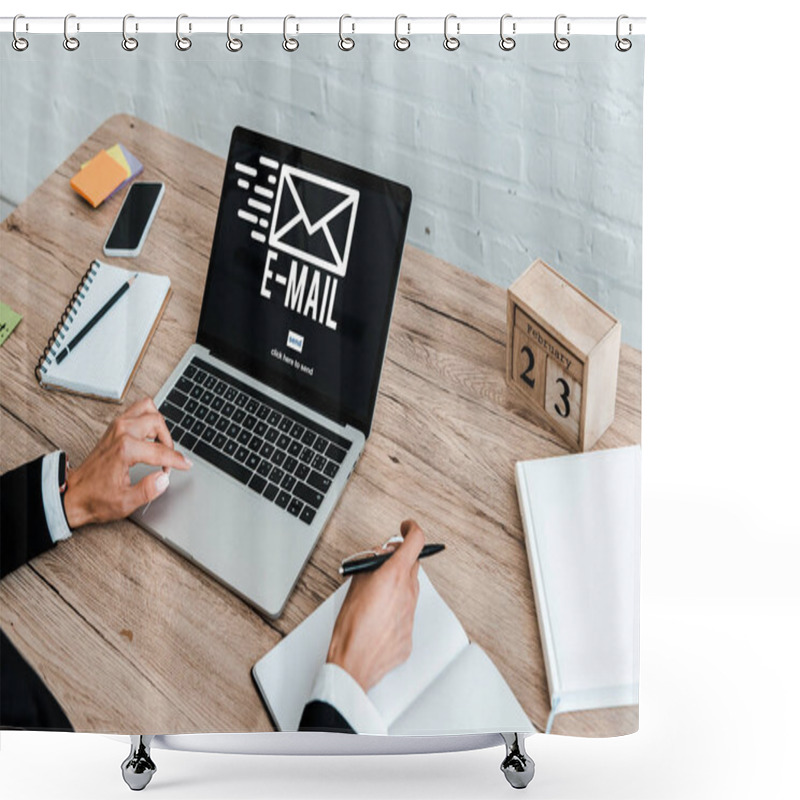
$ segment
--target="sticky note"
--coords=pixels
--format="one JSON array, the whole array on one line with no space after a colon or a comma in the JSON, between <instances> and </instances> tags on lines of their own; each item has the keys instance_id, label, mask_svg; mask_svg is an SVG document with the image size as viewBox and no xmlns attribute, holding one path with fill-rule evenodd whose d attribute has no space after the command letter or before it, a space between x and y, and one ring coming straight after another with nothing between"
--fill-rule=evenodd
<instances>
[{"instance_id":1,"label":"sticky note","mask_svg":"<svg viewBox=\"0 0 800 800\"><path fill-rule=\"evenodd\" d=\"M121 189L126 187L143 172L143 165L123 144L119 143L105 151L110 155L128 172L128 178L107 196L111 197ZM81 165L81 169L85 168L91 161L88 161Z\"/></svg>"},{"instance_id":2,"label":"sticky note","mask_svg":"<svg viewBox=\"0 0 800 800\"><path fill-rule=\"evenodd\" d=\"M143 170L143 165L123 144L116 145L121 151L125 158L130 170L130 179L136 178Z\"/></svg>"},{"instance_id":3,"label":"sticky note","mask_svg":"<svg viewBox=\"0 0 800 800\"><path fill-rule=\"evenodd\" d=\"M119 144L112 146L105 151L118 163L126 170L126 178L129 178L131 174L131 168Z\"/></svg>"},{"instance_id":4,"label":"sticky note","mask_svg":"<svg viewBox=\"0 0 800 800\"><path fill-rule=\"evenodd\" d=\"M143 170L143 165L123 144L119 143L105 150L129 172L129 179L137 177ZM81 169L85 168L92 159L81 164Z\"/></svg>"},{"instance_id":5,"label":"sticky note","mask_svg":"<svg viewBox=\"0 0 800 800\"><path fill-rule=\"evenodd\" d=\"M106 151L101 151L74 176L70 183L71 187L96 209L114 190L116 190L128 177L128 171Z\"/></svg>"},{"instance_id":6,"label":"sticky note","mask_svg":"<svg viewBox=\"0 0 800 800\"><path fill-rule=\"evenodd\" d=\"M142 163L135 157L122 144L118 144L108 150L109 154L115 157L113 152L118 150L121 154L129 171L129 176L111 195L124 188L129 185L132 181L142 173L143 169Z\"/></svg>"},{"instance_id":7,"label":"sticky note","mask_svg":"<svg viewBox=\"0 0 800 800\"><path fill-rule=\"evenodd\" d=\"M0 347L5 342L22 318L21 316L4 303L0 302Z\"/></svg>"}]
</instances>

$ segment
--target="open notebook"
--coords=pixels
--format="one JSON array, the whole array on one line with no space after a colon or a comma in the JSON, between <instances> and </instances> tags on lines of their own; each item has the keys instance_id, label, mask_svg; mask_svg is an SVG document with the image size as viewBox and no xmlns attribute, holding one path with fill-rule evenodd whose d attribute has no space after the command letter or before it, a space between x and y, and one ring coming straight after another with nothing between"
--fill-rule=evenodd
<instances>
[{"instance_id":1,"label":"open notebook","mask_svg":"<svg viewBox=\"0 0 800 800\"><path fill-rule=\"evenodd\" d=\"M408 660L387 675L367 693L386 724L390 735L422 735L489 732L531 732L535 729L495 665L478 645L470 643L459 621L420 568L419 575L420 589L413 630L413 651ZM318 670L325 660L335 621L347 591L349 580L253 667L253 676L276 726L283 731L297 731L303 708L309 699Z\"/></svg>"},{"instance_id":2,"label":"open notebook","mask_svg":"<svg viewBox=\"0 0 800 800\"><path fill-rule=\"evenodd\" d=\"M640 467L640 446L635 446L520 462L516 466L516 478L551 700L550 728L555 713L638 704L639 656Z\"/></svg>"},{"instance_id":3,"label":"open notebook","mask_svg":"<svg viewBox=\"0 0 800 800\"><path fill-rule=\"evenodd\" d=\"M36 376L42 386L118 401L122 400L167 303L171 291L169 277L140 272L136 273L95 260L84 275L40 359L36 369ZM55 356L135 273L137 277L130 289L102 318L69 355L58 365Z\"/></svg>"}]
</instances>

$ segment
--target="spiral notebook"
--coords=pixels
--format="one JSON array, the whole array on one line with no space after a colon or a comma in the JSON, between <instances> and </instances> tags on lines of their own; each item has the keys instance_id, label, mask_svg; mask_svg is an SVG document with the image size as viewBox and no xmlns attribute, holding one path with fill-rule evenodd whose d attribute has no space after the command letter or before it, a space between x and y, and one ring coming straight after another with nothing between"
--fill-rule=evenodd
<instances>
[{"instance_id":1,"label":"spiral notebook","mask_svg":"<svg viewBox=\"0 0 800 800\"><path fill-rule=\"evenodd\" d=\"M124 397L171 294L169 277L140 272L133 272L95 260L84 275L52 334L35 370L37 379L42 387L121 402ZM70 342L125 282L134 275L138 275L130 289L102 318L69 355L58 365L55 359L59 351Z\"/></svg>"}]
</instances>

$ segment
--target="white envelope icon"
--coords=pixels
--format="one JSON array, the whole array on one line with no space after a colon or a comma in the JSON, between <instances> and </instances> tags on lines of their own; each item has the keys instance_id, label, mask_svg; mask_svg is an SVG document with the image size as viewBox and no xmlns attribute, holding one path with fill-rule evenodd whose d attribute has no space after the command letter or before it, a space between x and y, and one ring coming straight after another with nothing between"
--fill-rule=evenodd
<instances>
[{"instance_id":1,"label":"white envelope icon","mask_svg":"<svg viewBox=\"0 0 800 800\"><path fill-rule=\"evenodd\" d=\"M301 259L308 264L320 267L340 276L344 276L347 268L360 191L292 166L282 165L269 240L269 246Z\"/></svg>"}]
</instances>

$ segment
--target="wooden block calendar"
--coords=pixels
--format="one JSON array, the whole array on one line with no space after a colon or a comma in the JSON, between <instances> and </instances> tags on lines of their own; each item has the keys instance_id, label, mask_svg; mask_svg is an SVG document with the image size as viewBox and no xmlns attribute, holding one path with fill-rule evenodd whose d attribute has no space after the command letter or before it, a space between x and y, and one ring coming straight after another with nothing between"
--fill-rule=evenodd
<instances>
[{"instance_id":1,"label":"wooden block calendar","mask_svg":"<svg viewBox=\"0 0 800 800\"><path fill-rule=\"evenodd\" d=\"M621 336L621 323L539 258L509 287L507 305L507 345L506 376L508 383L520 393L538 419L574 449L584 451L592 447L613 421L614 415Z\"/></svg>"}]
</instances>

